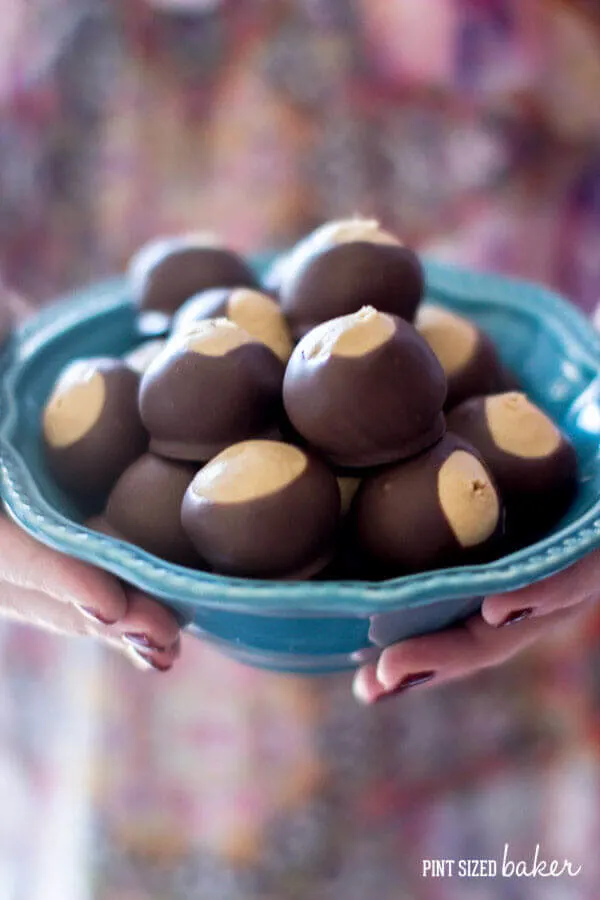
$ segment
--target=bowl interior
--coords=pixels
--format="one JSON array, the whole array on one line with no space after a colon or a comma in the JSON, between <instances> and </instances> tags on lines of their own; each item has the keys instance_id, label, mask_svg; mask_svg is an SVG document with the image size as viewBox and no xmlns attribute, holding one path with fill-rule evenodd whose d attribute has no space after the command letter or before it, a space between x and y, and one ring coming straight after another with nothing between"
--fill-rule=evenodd
<instances>
[{"instance_id":1,"label":"bowl interior","mask_svg":"<svg viewBox=\"0 0 600 900\"><path fill-rule=\"evenodd\" d=\"M574 443L579 459L579 487L576 502L553 533L538 544L488 564L418 574L381 583L347 582L262 582L198 573L162 562L138 549L76 526L86 517L56 486L46 466L41 439L41 413L59 372L74 358L123 355L145 340L122 278L83 290L27 325L0 353L0 471L6 508L21 525L42 542L108 570L165 601L197 635L206 638L241 661L286 671L323 672L349 667L376 656L380 648L407 637L442 629L475 612L486 593L510 590L557 572L600 544L600 342L588 323L561 299L541 287L428 262L427 267L428 298L470 317L493 339L504 362L532 398L555 419Z\"/></svg>"},{"instance_id":2,"label":"bowl interior","mask_svg":"<svg viewBox=\"0 0 600 900\"><path fill-rule=\"evenodd\" d=\"M427 263L428 298L475 320L493 339L505 364L512 370L528 394L560 424L576 446L580 468L579 490L575 503L551 536L536 545L484 566L473 566L395 579L385 583L319 582L275 583L226 578L180 569L124 544L72 526L85 517L56 486L45 464L41 438L41 413L58 373L74 358L102 355L121 355L139 345L144 339L122 278L83 291L25 327L0 358L0 367L7 372L0 396L1 431L5 450L3 476L8 509L34 536L59 549L102 566L186 611L193 610L200 627L213 628L199 619L211 609L265 616L373 616L399 610L417 617L409 626L412 634L447 625L448 616L464 614L464 602L489 592L516 588L565 567L600 543L600 343L587 322L563 301L541 287Z\"/></svg>"},{"instance_id":3,"label":"bowl interior","mask_svg":"<svg viewBox=\"0 0 600 900\"><path fill-rule=\"evenodd\" d=\"M570 340L560 322L554 322L550 314L540 321L539 311L517 305L512 306L491 304L487 296L475 298L450 291L430 279L429 298L470 317L494 340L504 363L510 368L531 398L554 417L576 446L580 469L579 490L575 503L555 531L576 520L597 501L600 491L599 439L600 431L600 405L598 367L574 340ZM53 331L51 322L46 332L36 334L34 341L25 341L18 350L22 358L16 391L22 403L14 425L14 441L43 498L49 505L68 518L81 522L83 514L53 481L45 462L41 438L41 413L59 373L74 358L90 356L121 356L142 343L135 314L122 283L118 282L109 290L110 301L105 308L95 312L92 328L88 319L75 316L68 330Z\"/></svg>"}]
</instances>

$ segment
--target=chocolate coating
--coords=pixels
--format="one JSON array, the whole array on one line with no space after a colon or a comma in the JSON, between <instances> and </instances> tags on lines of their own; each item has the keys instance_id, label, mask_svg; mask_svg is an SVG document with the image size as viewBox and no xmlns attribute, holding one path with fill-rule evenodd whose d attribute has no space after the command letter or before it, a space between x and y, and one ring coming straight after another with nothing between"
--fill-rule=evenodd
<instances>
[{"instance_id":1,"label":"chocolate coating","mask_svg":"<svg viewBox=\"0 0 600 900\"><path fill-rule=\"evenodd\" d=\"M126 470L115 485L110 495L104 515L104 520L110 533L170 562L190 566L200 566L200 560L181 523L181 507L185 493L197 471L197 467L162 459L151 454L145 454Z\"/></svg>"},{"instance_id":2,"label":"chocolate coating","mask_svg":"<svg viewBox=\"0 0 600 900\"><path fill-rule=\"evenodd\" d=\"M363 481L354 504L354 519L358 546L382 572L390 576L488 560L495 552L503 526L502 505L491 475L478 452L465 441L448 433L439 443L425 453L408 461L389 467Z\"/></svg>"},{"instance_id":3,"label":"chocolate coating","mask_svg":"<svg viewBox=\"0 0 600 900\"><path fill-rule=\"evenodd\" d=\"M59 380L45 409L43 428L47 461L55 479L67 491L81 502L92 505L104 501L109 491L126 468L147 449L148 436L141 422L137 404L139 376L121 360L105 359L94 359L75 363L68 367Z\"/></svg>"},{"instance_id":4,"label":"chocolate coating","mask_svg":"<svg viewBox=\"0 0 600 900\"><path fill-rule=\"evenodd\" d=\"M351 241L337 244L317 245L311 253L296 259L291 256L283 271L280 292L280 302L295 337L300 338L317 325L327 320L356 312L364 306L371 306L380 311L391 313L408 321L413 320L423 294L424 278L422 267L417 255L410 249L399 244L380 244L367 241Z\"/></svg>"},{"instance_id":5,"label":"chocolate coating","mask_svg":"<svg viewBox=\"0 0 600 900\"><path fill-rule=\"evenodd\" d=\"M300 435L338 467L361 468L384 464L414 455L441 438L445 428L442 410L446 393L446 380L441 366L427 344L412 326L399 318L367 309L352 316L344 317L317 327L297 345L287 366L283 390L285 409L292 425ZM379 344L366 352L348 355L340 352L340 341L362 331L369 332L374 325L384 337Z\"/></svg>"},{"instance_id":6,"label":"chocolate coating","mask_svg":"<svg viewBox=\"0 0 600 900\"><path fill-rule=\"evenodd\" d=\"M354 543L347 538L342 537L338 551L329 564L314 576L315 581L339 582L344 581L384 581L386 576L359 552Z\"/></svg>"},{"instance_id":7,"label":"chocolate coating","mask_svg":"<svg viewBox=\"0 0 600 900\"><path fill-rule=\"evenodd\" d=\"M135 300L141 310L162 312L171 315L187 300L198 292L217 287L244 286L258 288L258 281L251 268L238 254L219 246L212 246L190 236L182 236L155 241L143 248L133 259L130 266L130 274Z\"/></svg>"},{"instance_id":8,"label":"chocolate coating","mask_svg":"<svg viewBox=\"0 0 600 900\"><path fill-rule=\"evenodd\" d=\"M153 363L143 376L140 388L140 408L142 419L151 436L150 449L156 454L175 459L204 462L231 444L267 433L277 425L281 410L281 388L284 370L282 363L267 347L227 320L209 320L198 324L197 329L171 339L164 351ZM224 352L205 351L213 339L231 341L231 347Z\"/></svg>"},{"instance_id":9,"label":"chocolate coating","mask_svg":"<svg viewBox=\"0 0 600 900\"><path fill-rule=\"evenodd\" d=\"M340 516L340 495L335 477L322 462L296 447L271 441L249 441L229 448L206 465L187 491L182 508L183 525L201 556L206 559L215 571L223 574L260 578L290 578L309 577L325 567L333 555L336 532ZM239 486L242 496L235 496Z\"/></svg>"},{"instance_id":10,"label":"chocolate coating","mask_svg":"<svg viewBox=\"0 0 600 900\"><path fill-rule=\"evenodd\" d=\"M206 291L196 295L186 302L174 317L172 327L173 333L183 333L196 323L210 318L225 317L243 328L255 338L268 346L282 361L287 362L292 351L292 339L286 321L278 304L270 295L247 288L225 288Z\"/></svg>"},{"instance_id":11,"label":"chocolate coating","mask_svg":"<svg viewBox=\"0 0 600 900\"><path fill-rule=\"evenodd\" d=\"M85 527L92 531L96 532L100 534L120 540L124 539L112 529L106 521L103 515L96 515L89 519L84 523Z\"/></svg>"},{"instance_id":12,"label":"chocolate coating","mask_svg":"<svg viewBox=\"0 0 600 900\"><path fill-rule=\"evenodd\" d=\"M567 511L575 496L577 485L577 463L574 449L568 440L544 414L542 421L531 414L531 408L541 414L522 394L510 393L494 398L474 398L465 402L450 413L447 427L476 447L485 460L497 483L506 507L507 547L512 548L533 543L552 529ZM515 439L520 444L532 442L531 454L535 453L535 443L541 425L545 442L540 455L525 456L507 449ZM499 445L501 433L493 422L501 420L508 425L505 447ZM555 433L554 443L551 428Z\"/></svg>"},{"instance_id":13,"label":"chocolate coating","mask_svg":"<svg viewBox=\"0 0 600 900\"><path fill-rule=\"evenodd\" d=\"M494 345L488 336L472 322L454 313L432 304L428 304L420 309L416 324L417 330L427 341L438 358L445 372L448 384L448 392L445 407L448 411L470 397L495 394L508 388L506 376Z\"/></svg>"}]
</instances>

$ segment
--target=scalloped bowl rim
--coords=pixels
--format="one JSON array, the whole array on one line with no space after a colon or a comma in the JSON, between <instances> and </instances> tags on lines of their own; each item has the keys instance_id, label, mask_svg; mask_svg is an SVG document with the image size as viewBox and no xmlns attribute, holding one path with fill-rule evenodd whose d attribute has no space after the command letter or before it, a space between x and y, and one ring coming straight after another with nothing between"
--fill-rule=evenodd
<instances>
[{"instance_id":1,"label":"scalloped bowl rim","mask_svg":"<svg viewBox=\"0 0 600 900\"><path fill-rule=\"evenodd\" d=\"M18 416L14 388L32 353L60 333L85 319L89 322L128 301L125 280L118 277L78 291L43 312L16 331L4 352L17 345L21 348L20 359L14 354L1 386L6 412L0 427L0 476L3 500L8 513L25 530L46 545L107 570L155 596L184 605L285 616L290 614L371 615L401 607L408 608L451 599L512 591L563 570L600 545L600 498L573 522L538 543L490 563L439 570L400 577L382 582L333 581L323 582L290 582L251 580L221 576L169 564L132 545L89 530L62 515L44 499L22 456L7 437ZM561 342L577 348L577 353L600 377L600 340L584 317L556 293L531 283L427 261L428 291L458 296L463 304L471 299L481 301L482 294L490 304L524 310L539 319L542 298L545 329L559 333ZM86 314L81 311L81 296L86 298ZM518 299L511 300L510 293L518 291Z\"/></svg>"}]
</instances>

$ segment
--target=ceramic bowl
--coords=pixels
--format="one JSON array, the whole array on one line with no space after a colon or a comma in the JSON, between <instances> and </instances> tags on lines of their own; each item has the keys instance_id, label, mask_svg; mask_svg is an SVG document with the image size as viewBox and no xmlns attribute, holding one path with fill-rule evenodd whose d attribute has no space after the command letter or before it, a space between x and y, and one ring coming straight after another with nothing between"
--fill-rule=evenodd
<instances>
[{"instance_id":1,"label":"ceramic bowl","mask_svg":"<svg viewBox=\"0 0 600 900\"><path fill-rule=\"evenodd\" d=\"M48 309L13 336L0 352L0 429L1 491L8 512L19 525L43 543L72 556L96 564L157 597L174 610L192 633L204 638L244 663L285 671L319 673L353 667L378 655L380 648L401 639L442 629L477 611L484 595L518 588L556 573L600 545L600 342L590 325L563 299L539 286L458 269L431 262L427 264L427 297L472 318L494 339L504 360L533 399L559 423L576 446L580 467L579 491L574 505L560 525L545 540L492 563L418 574L381 583L347 582L280 583L229 578L185 569L164 562L128 544L91 532L78 523L78 512L50 478L43 458L39 416L60 369L75 356L124 354L140 343L141 337L125 281L116 279L82 290Z\"/></svg>"}]
</instances>

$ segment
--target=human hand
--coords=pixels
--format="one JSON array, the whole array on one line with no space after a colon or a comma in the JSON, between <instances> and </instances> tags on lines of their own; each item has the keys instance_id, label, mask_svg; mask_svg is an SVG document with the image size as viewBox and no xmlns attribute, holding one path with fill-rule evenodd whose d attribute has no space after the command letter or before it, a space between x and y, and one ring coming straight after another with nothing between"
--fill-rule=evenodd
<instances>
[{"instance_id":1,"label":"human hand","mask_svg":"<svg viewBox=\"0 0 600 900\"><path fill-rule=\"evenodd\" d=\"M139 668L168 671L178 657L180 648L180 628L174 616L158 602L138 591L124 586L108 573L53 551L36 542L7 519L0 516L0 615L67 635L86 635L96 638L121 651ZM25 318L33 312L26 300L8 289L0 282L0 344L9 334L14 322Z\"/></svg>"},{"instance_id":2,"label":"human hand","mask_svg":"<svg viewBox=\"0 0 600 900\"><path fill-rule=\"evenodd\" d=\"M0 518L0 615L70 636L83 635L99 639L110 646L124 652L137 667L164 672L171 668L180 654L179 626L174 616L159 603L138 591L124 586L108 573L53 551L36 542L6 518Z\"/></svg>"},{"instance_id":3,"label":"human hand","mask_svg":"<svg viewBox=\"0 0 600 900\"><path fill-rule=\"evenodd\" d=\"M355 676L353 690L355 696L361 703L370 704L420 685L434 686L474 674L480 670L502 664L556 628L565 625L588 610L600 594L600 551L596 551L558 575L511 593L486 597L480 613L471 617L463 624L436 634L410 639L385 649L376 664L365 665Z\"/></svg>"}]
</instances>

